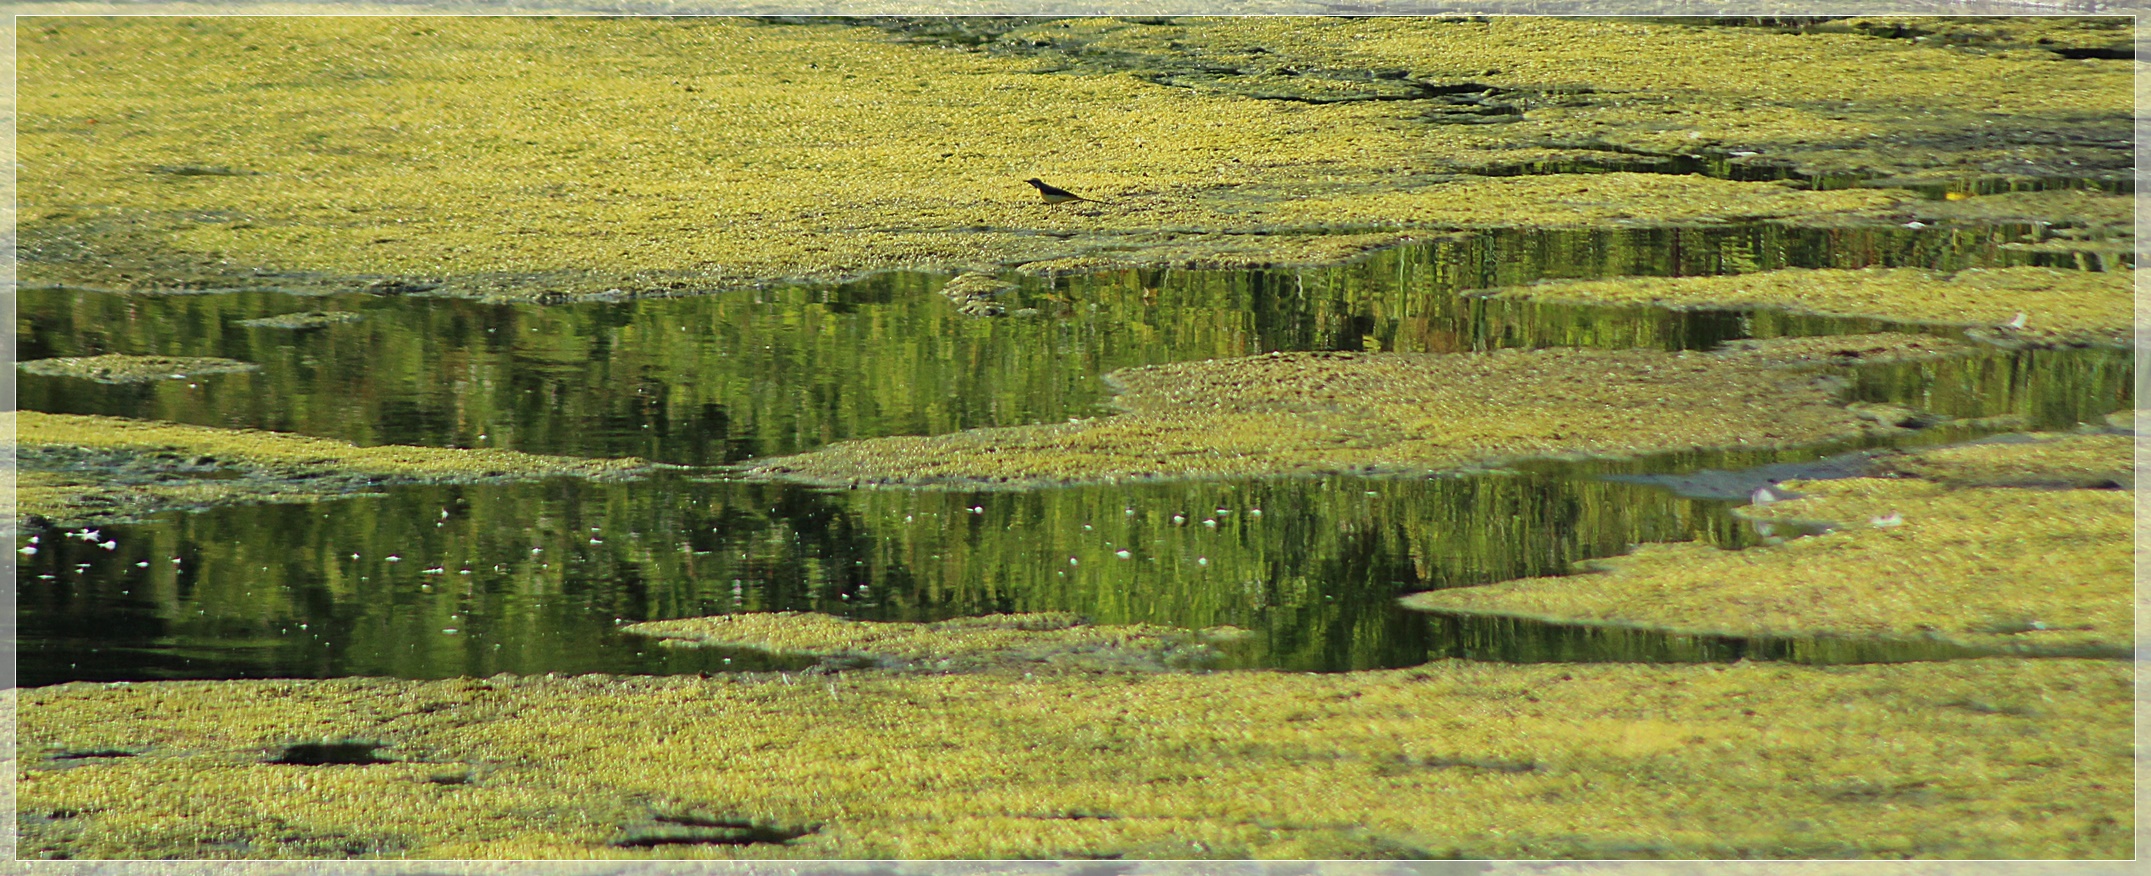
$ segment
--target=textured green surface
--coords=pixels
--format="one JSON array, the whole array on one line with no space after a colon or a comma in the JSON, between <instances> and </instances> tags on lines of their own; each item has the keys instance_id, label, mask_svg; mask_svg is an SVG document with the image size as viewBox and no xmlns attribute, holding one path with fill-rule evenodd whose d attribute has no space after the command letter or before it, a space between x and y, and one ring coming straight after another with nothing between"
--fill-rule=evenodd
<instances>
[{"instance_id":1,"label":"textured green surface","mask_svg":"<svg viewBox=\"0 0 2151 876\"><path fill-rule=\"evenodd\" d=\"M1499 291L1498 296L1541 300L1665 306L1680 308L1764 307L1830 316L1865 317L1907 322L1965 326L1984 336L2005 342L2128 345L2134 323L2133 273L2065 270L2036 267L1967 270L1949 274L1913 269L1825 270L1792 269L1720 277L1633 277L1600 281L1554 282Z\"/></svg>"},{"instance_id":2,"label":"textured green surface","mask_svg":"<svg viewBox=\"0 0 2151 876\"><path fill-rule=\"evenodd\" d=\"M1739 513L1759 521L1827 523L1836 531L1732 553L1697 544L1646 544L1632 555L1598 562L1592 574L1530 578L1481 587L1431 591L1405 598L1410 608L1739 635L1921 637L1980 647L2028 651L2126 654L2133 641L2132 603L2132 496L2120 490L1953 487L1949 483L2065 483L2127 466L2131 440L2123 436L2079 436L2028 444L1991 444L1923 451L1889 464L1899 471L1942 477L1946 482L1875 478L1785 483L1785 488L1807 498L1748 506Z\"/></svg>"},{"instance_id":3,"label":"textured green surface","mask_svg":"<svg viewBox=\"0 0 2151 876\"><path fill-rule=\"evenodd\" d=\"M1632 455L1710 447L1765 447L1815 443L1870 432L1876 425L1837 404L1837 388L1813 372L1816 347L1847 350L1840 362L1945 354L1957 345L1941 339L1873 334L1854 341L1798 339L1752 345L1727 354L1555 349L1474 354L1286 354L1152 366L1113 373L1122 414L1061 424L973 430L934 437L893 437L841 443L806 454L760 462L748 470L754 476L828 483L1023 483L1162 477L1204 477L1332 472L1425 472L1490 466L1517 459Z\"/></svg>"},{"instance_id":4,"label":"textured green surface","mask_svg":"<svg viewBox=\"0 0 2151 876\"><path fill-rule=\"evenodd\" d=\"M1432 664L1408 670L1322 675L1282 673L1022 675L1014 670L927 676L870 672L803 676L218 682L56 686L25 692L22 709L24 855L93 857L1133 857L1844 857L2070 858L2127 855L2131 765L2127 666L2108 661L1981 661L1825 668L1759 664L1685 666ZM610 843L688 821L809 832L787 843L623 848ZM328 739L381 743L386 764L311 767L270 764L288 744ZM134 756L53 760L53 756L122 750Z\"/></svg>"},{"instance_id":5,"label":"textured green surface","mask_svg":"<svg viewBox=\"0 0 2151 876\"><path fill-rule=\"evenodd\" d=\"M1668 168L1690 154L1747 151L1812 172L1934 177L2121 172L2130 106L2125 62L2041 60L1931 48L1907 40L1611 20L1191 19L1156 25L1090 18L1031 24L977 45L904 42L874 27L664 19L40 19L20 32L24 281L124 288L375 288L509 296L699 291L784 277L836 278L880 269L1038 264L1041 269L1137 263L1234 264L1326 261L1445 226L1693 223L1759 217L1873 216L1894 222L1910 195L1869 190L1818 192L1661 173L1500 177L1518 170ZM1034 175L1112 203L1044 206L1021 180ZM1442 88L1487 86L1485 103L1521 114L1485 116Z\"/></svg>"},{"instance_id":6,"label":"textured green surface","mask_svg":"<svg viewBox=\"0 0 2151 876\"><path fill-rule=\"evenodd\" d=\"M536 455L504 450L385 446L359 447L340 441L250 430L230 430L160 422L22 411L10 416L18 445L28 462L17 497L19 513L65 522L90 522L138 516L163 509L249 501L314 501L387 483L442 483L563 476L618 477L649 470L648 464L636 459L592 460Z\"/></svg>"}]
</instances>

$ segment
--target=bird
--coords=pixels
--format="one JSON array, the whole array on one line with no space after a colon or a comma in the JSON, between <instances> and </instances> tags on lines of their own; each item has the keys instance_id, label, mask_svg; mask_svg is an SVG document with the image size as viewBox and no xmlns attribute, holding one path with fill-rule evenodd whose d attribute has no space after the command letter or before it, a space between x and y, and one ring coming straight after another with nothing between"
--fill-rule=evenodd
<instances>
[{"instance_id":1,"label":"bird","mask_svg":"<svg viewBox=\"0 0 2151 876\"><path fill-rule=\"evenodd\" d=\"M1072 201L1082 201L1094 203L1106 203L1083 197L1044 182L1038 178L1032 178L1024 181L1037 189L1046 204L1057 204Z\"/></svg>"}]
</instances>

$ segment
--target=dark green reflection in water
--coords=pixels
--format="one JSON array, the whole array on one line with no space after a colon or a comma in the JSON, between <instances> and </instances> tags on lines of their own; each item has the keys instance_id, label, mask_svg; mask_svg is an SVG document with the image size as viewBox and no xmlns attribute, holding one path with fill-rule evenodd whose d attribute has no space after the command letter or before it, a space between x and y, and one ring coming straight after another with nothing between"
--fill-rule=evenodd
<instances>
[{"instance_id":1,"label":"dark green reflection in water","mask_svg":"<svg viewBox=\"0 0 2151 876\"><path fill-rule=\"evenodd\" d=\"M1714 502L1590 477L1813 460L1836 447L1529 466L1520 474L1427 480L1295 479L1078 487L1019 493L817 490L664 476L641 482L414 488L314 505L232 507L106 529L113 551L48 530L21 574L22 684L128 678L716 671L797 666L750 653L663 649L616 631L623 622L736 611L811 610L863 618L924 620L1001 611L1072 610L1099 622L1244 627L1255 634L1231 653L1236 665L1325 670L1407 665L1442 656L1549 659L1863 658L1819 645L1705 643L1529 625L1433 620L1395 605L1401 592L1565 572L1575 560L1622 553L1631 542L1703 539L1733 547L1751 536ZM1703 229L1471 234L1320 270L1243 272L1135 271L1028 284L1013 296L1039 316L966 319L934 292L942 279L900 274L833 289L791 287L684 299L539 307L357 295L314 300L270 293L142 297L68 290L24 291L20 300L22 357L124 353L221 356L261 363L256 373L128 387L23 375L24 408L275 429L369 443L483 446L712 465L854 438L1039 422L1095 412L1105 397L1097 375L1125 366L1283 350L1467 351L1509 347L1704 349L1734 338L1874 331L1883 323L1732 311L1678 312L1473 299L1454 292L1554 277L1740 272L1786 266L1918 265L1943 269L2009 263L2022 228L1802 230L1763 225ZM1860 370L1848 392L1966 418L2015 413L2031 428L2063 428L2128 406L2132 358L2127 350L2012 351ZM355 310L366 319L304 332L241 326L241 320L312 310Z\"/></svg>"},{"instance_id":2,"label":"dark green reflection in water","mask_svg":"<svg viewBox=\"0 0 2151 876\"><path fill-rule=\"evenodd\" d=\"M1959 659L1999 653L1940 641L1868 639L1824 637L1801 638L1743 637L1677 633L1612 626L1569 625L1500 617L1464 617L1435 615L1430 618L1434 639L1442 644L1428 656L1512 662L1727 662L1744 659L1820 663L1868 663ZM2082 656L2111 657L2115 655L2087 650Z\"/></svg>"},{"instance_id":3,"label":"dark green reflection in water","mask_svg":"<svg viewBox=\"0 0 2151 876\"><path fill-rule=\"evenodd\" d=\"M1128 366L1289 350L1469 351L1505 347L1706 348L1757 330L1742 313L1587 307L1462 299L1455 292L1547 278L1742 272L1788 266L1915 265L1950 268L2021 261L1999 245L2035 231L2028 227L1794 229L1771 224L1704 229L1488 232L1392 250L1342 266L1294 271L1131 271L1027 284L1010 303L1039 310L1034 317L966 318L933 292L944 279L898 273L836 288L797 287L615 304L520 306L354 294L321 299L262 292L172 296L122 295L71 290L24 290L18 303L22 359L116 353L224 357L259 363L260 372L125 386L22 374L20 404L31 410L115 415L326 436L357 442L496 447L587 456L633 456L698 466L794 452L845 439L1046 422L1096 413L1106 397L1097 375ZM366 319L307 331L242 326L244 320L311 310L355 311ZM1801 333L1869 330L1873 323L1808 320Z\"/></svg>"},{"instance_id":4,"label":"dark green reflection in water","mask_svg":"<svg viewBox=\"0 0 2151 876\"><path fill-rule=\"evenodd\" d=\"M44 549L23 564L21 683L32 686L70 679L376 675L431 677L518 672L667 672L768 667L744 655L664 649L614 631L623 622L740 611L809 610L862 618L924 620L1007 611L1072 610L1103 623L1144 622L1196 628L1228 623L1255 633L1234 655L1235 664L1326 670L1421 663L1433 647L1425 617L1399 609L1394 598L1402 592L1563 571L1576 559L1617 554L1638 541L1743 538L1715 501L1682 499L1649 487L1542 474L1401 480L1334 478L1064 488L1030 492L824 491L669 476L631 485L566 482L480 487L419 487L315 505L223 508L102 530L113 550L51 530L39 534Z\"/></svg>"}]
</instances>

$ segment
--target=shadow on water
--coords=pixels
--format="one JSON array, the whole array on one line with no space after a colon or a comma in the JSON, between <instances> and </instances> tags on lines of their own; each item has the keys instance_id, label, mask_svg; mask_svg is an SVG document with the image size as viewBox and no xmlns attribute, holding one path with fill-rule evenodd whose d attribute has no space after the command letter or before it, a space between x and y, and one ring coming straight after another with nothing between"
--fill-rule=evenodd
<instances>
[{"instance_id":1,"label":"shadow on water","mask_svg":"<svg viewBox=\"0 0 2151 876\"><path fill-rule=\"evenodd\" d=\"M1518 663L1561 662L1730 662L1740 660L1762 660L1817 664L1879 663L1943 660L1999 655L2008 651L1975 648L1937 640L1872 638L1735 636L1679 633L1642 628L1557 623L1521 618L1430 614L1430 656ZM2127 656L2100 649L2083 649L2066 656L2106 657Z\"/></svg>"},{"instance_id":2,"label":"shadow on water","mask_svg":"<svg viewBox=\"0 0 2151 876\"><path fill-rule=\"evenodd\" d=\"M2001 245L2036 231L2029 227L1805 229L1761 224L1717 228L1483 232L1387 251L1345 265L1303 270L1118 272L1020 283L1008 302L1037 316L970 319L933 293L946 278L894 273L836 288L786 287L692 298L539 306L355 294L314 299L267 292L163 296L46 289L19 294L21 359L116 353L223 357L258 363L260 371L125 386L26 374L19 376L22 407L322 435L361 443L500 448L705 465L796 452L839 440L1046 422L1099 413L1108 396L1098 376L1121 367L1289 350L1474 351L1508 347L1704 349L1741 336L1858 332L1881 326L1873 321L1782 318L1734 311L1679 312L1462 298L1454 292L1559 277L1735 273L1787 266L1917 265L1952 268L2022 261ZM303 330L244 325L245 321L310 311L347 311L363 318Z\"/></svg>"},{"instance_id":3,"label":"shadow on water","mask_svg":"<svg viewBox=\"0 0 2151 876\"><path fill-rule=\"evenodd\" d=\"M1400 592L1561 572L1578 560L1621 553L1634 542L1701 539L1734 545L1750 538L1717 501L1684 499L1646 486L1540 474L1498 474L1458 478L1375 480L1343 477L1067 488L1031 492L833 491L667 476L636 484L557 483L397 489L386 495L310 505L220 508L101 530L115 548L49 531L23 565L21 681L28 685L71 679L376 675L434 677L512 672L665 672L772 667L745 654L659 648L615 629L632 621L746 611L801 610L880 620L931 620L996 612L1070 610L1102 623L1145 622L1183 627L1234 626L1252 631L1234 664L1318 670L1410 665L1430 656L1426 621L1394 604Z\"/></svg>"}]
</instances>

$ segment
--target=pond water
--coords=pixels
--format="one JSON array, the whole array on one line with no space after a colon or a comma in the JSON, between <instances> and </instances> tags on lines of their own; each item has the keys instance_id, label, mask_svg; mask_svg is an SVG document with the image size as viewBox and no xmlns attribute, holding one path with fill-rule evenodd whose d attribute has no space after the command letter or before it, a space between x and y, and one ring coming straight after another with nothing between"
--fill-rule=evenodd
<instances>
[{"instance_id":1,"label":"pond water","mask_svg":"<svg viewBox=\"0 0 2151 876\"><path fill-rule=\"evenodd\" d=\"M404 487L313 504L230 507L105 527L96 543L49 530L20 572L20 683L159 678L723 671L800 665L755 653L661 648L616 630L626 622L737 611L804 610L875 619L927 620L1004 611L1072 610L1097 621L1247 628L1223 664L1321 671L1409 665L1445 655L1505 659L1907 659L1929 655L1891 648L1705 641L1428 617L1396 606L1402 592L1556 573L1643 541L1704 540L1737 549L1758 537L1726 513L1735 500L1684 497L1633 475L1799 463L1859 449L1845 445L1532 466L1460 477L1251 479L1003 491L824 490L730 480L718 466L858 438L1044 422L1105 412L1104 373L1127 366L1292 350L1472 351L1506 347L1705 349L1735 338L1846 333L1908 327L1750 311L1680 312L1486 300L1456 293L1544 278L1740 272L1778 267L1993 266L2045 258L2002 246L2037 234L2031 226L1800 229L1758 223L1698 229L1480 233L1385 251L1345 265L1307 270L1125 272L1024 282L1010 298L1036 315L970 319L935 292L947 277L895 273L837 287L784 286L690 298L531 306L364 294L310 298L271 291L176 295L25 289L19 296L21 358L120 353L227 357L261 364L260 371L127 386L22 374L23 408L279 430L350 440L643 458L694 467L631 482ZM2015 413L2034 428L2066 428L2129 405L2131 358L2126 349L1994 350L1967 359L1863 368L1849 391L1860 400L1902 402L1963 419ZM249 319L313 311L348 311L362 318L305 331L241 325ZM1970 438L1962 429L1905 441Z\"/></svg>"}]
</instances>

